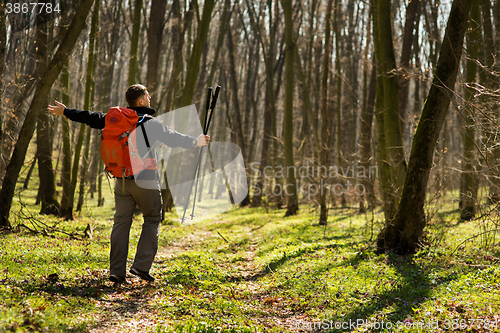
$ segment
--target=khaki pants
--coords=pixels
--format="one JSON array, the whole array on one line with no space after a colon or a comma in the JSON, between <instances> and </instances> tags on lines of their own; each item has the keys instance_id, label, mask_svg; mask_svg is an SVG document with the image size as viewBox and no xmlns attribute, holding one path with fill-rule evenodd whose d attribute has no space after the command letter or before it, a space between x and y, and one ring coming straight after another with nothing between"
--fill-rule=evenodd
<instances>
[{"instance_id":1,"label":"khaki pants","mask_svg":"<svg viewBox=\"0 0 500 333\"><path fill-rule=\"evenodd\" d=\"M115 198L116 212L114 218L114 223L111 235L110 266L110 274L122 277L126 277L126 267L128 252L130 230L136 205L140 208L144 218L141 234L137 247L136 255L132 266L137 269L142 271L149 272L157 251L158 245L159 228L161 220L162 199L159 184L157 189L145 189L138 186L133 179L117 179L115 186Z\"/></svg>"}]
</instances>

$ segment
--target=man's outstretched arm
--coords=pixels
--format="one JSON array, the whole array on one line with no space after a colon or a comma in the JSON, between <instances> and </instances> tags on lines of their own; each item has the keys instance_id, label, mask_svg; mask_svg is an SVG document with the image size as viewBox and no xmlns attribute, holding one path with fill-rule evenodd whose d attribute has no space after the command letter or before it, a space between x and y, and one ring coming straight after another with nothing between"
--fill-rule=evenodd
<instances>
[{"instance_id":1,"label":"man's outstretched arm","mask_svg":"<svg viewBox=\"0 0 500 333\"><path fill-rule=\"evenodd\" d=\"M62 103L55 101L55 105L49 105L48 109L52 114L60 116L62 115L66 116L70 120L86 124L92 128L103 129L105 125L105 114L100 112L84 111L77 110L73 109L69 109Z\"/></svg>"},{"instance_id":2,"label":"man's outstretched arm","mask_svg":"<svg viewBox=\"0 0 500 333\"><path fill-rule=\"evenodd\" d=\"M170 147L180 147L186 149L197 147L207 146L210 141L210 136L201 134L197 137L193 137L185 134L183 134L171 129L163 124L155 118L154 118L144 124L146 130L150 139L154 141L154 142L159 141Z\"/></svg>"}]
</instances>

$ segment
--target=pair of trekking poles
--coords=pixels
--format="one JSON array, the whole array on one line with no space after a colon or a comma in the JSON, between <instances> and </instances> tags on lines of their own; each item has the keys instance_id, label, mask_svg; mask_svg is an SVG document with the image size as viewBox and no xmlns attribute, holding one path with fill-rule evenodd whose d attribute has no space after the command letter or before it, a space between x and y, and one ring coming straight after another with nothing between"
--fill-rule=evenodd
<instances>
[{"instance_id":1,"label":"pair of trekking poles","mask_svg":"<svg viewBox=\"0 0 500 333\"><path fill-rule=\"evenodd\" d=\"M217 86L214 94L212 91L212 87L208 87L207 95L206 100L205 119L204 120L203 135L207 135L210 125L214 109L216 105L221 87ZM201 161L202 154L204 150L205 146L202 146L199 154L196 166L193 177L193 181L191 184L187 199L184 208L183 215L181 219L181 223L183 223L185 219L185 215L188 207L190 197L192 190L194 180L196 179L195 191L194 196L192 212L190 215L192 221L195 216L194 213L195 208L198 185L199 172ZM208 114L210 109L211 111L209 116Z\"/></svg>"}]
</instances>

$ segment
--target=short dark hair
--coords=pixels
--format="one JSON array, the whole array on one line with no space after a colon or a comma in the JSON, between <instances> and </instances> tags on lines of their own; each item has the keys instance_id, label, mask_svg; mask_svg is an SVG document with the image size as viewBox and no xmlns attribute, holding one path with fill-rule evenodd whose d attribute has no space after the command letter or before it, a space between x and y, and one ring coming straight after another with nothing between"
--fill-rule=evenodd
<instances>
[{"instance_id":1,"label":"short dark hair","mask_svg":"<svg viewBox=\"0 0 500 333\"><path fill-rule=\"evenodd\" d=\"M127 89L126 94L126 99L129 106L135 106L137 100L146 94L147 90L147 89L144 85L140 84L133 84Z\"/></svg>"}]
</instances>

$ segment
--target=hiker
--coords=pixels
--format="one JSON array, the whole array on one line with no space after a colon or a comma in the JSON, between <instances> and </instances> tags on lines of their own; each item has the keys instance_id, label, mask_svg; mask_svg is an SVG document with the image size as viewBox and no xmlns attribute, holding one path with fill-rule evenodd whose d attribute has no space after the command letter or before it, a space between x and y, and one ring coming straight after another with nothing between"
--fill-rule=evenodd
<instances>
[{"instance_id":1,"label":"hiker","mask_svg":"<svg viewBox=\"0 0 500 333\"><path fill-rule=\"evenodd\" d=\"M118 174L113 174L117 179L114 190L116 211L114 217L114 222L111 234L110 267L110 281L117 283L126 283L126 265L128 253L129 235L135 208L137 205L143 214L144 220L135 258L129 273L137 276L146 281L155 281L154 277L148 274L156 254L158 245L159 228L162 217L162 200L159 182L159 176L156 167L156 154L153 154L153 168L142 170L138 175ZM205 146L210 142L210 136L201 134L196 138L171 130L152 117L156 111L150 107L150 96L145 86L135 83L126 90L126 99L130 109L134 110L144 125L143 130L145 141L149 145L154 148L154 144L159 141L171 147L180 147L186 149ZM48 110L55 115L64 115L70 120L86 124L92 128L105 129L106 121L106 113L69 109L61 102L55 101L55 106L49 105ZM154 185L148 188L141 187L136 184L136 177L141 179L141 184L145 181L151 181ZM107 122L117 122L111 118Z\"/></svg>"}]
</instances>

